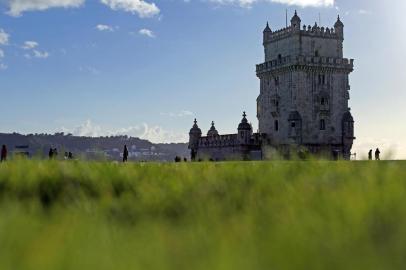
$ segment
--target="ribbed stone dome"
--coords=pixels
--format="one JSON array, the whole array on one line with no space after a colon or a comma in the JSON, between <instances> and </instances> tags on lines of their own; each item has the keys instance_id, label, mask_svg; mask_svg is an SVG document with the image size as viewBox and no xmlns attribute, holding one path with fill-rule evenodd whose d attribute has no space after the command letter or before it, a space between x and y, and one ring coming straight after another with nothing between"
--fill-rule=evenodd
<instances>
[{"instance_id":1,"label":"ribbed stone dome","mask_svg":"<svg viewBox=\"0 0 406 270\"><path fill-rule=\"evenodd\" d=\"M218 131L216 130L214 121L212 121L211 127L207 134L207 136L218 136Z\"/></svg>"},{"instance_id":2,"label":"ribbed stone dome","mask_svg":"<svg viewBox=\"0 0 406 270\"><path fill-rule=\"evenodd\" d=\"M202 133L201 130L198 126L197 124L197 120L195 118L194 123L194 124L192 128L189 133L191 135L199 135L199 137Z\"/></svg>"},{"instance_id":3,"label":"ribbed stone dome","mask_svg":"<svg viewBox=\"0 0 406 270\"><path fill-rule=\"evenodd\" d=\"M243 120L242 118L241 122L238 127L238 130L251 130L252 128L250 124L249 124L247 119L246 118L246 114L244 111L243 116Z\"/></svg>"},{"instance_id":4,"label":"ribbed stone dome","mask_svg":"<svg viewBox=\"0 0 406 270\"><path fill-rule=\"evenodd\" d=\"M344 27L344 25L340 19L340 18L338 15L337 21L334 26L335 28Z\"/></svg>"}]
</instances>

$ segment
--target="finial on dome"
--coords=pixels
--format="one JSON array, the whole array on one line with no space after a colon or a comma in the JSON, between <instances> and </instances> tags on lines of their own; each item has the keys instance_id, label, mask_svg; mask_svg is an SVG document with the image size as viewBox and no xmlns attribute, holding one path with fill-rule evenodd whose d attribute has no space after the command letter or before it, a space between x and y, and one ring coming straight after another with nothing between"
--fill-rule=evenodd
<instances>
[{"instance_id":1,"label":"finial on dome","mask_svg":"<svg viewBox=\"0 0 406 270\"><path fill-rule=\"evenodd\" d=\"M292 25L295 29L300 28L301 20L297 13L296 9L293 18L292 16L291 23L291 27Z\"/></svg>"},{"instance_id":2,"label":"finial on dome","mask_svg":"<svg viewBox=\"0 0 406 270\"><path fill-rule=\"evenodd\" d=\"M214 127L215 126L215 122L213 121L212 120L211 126Z\"/></svg>"},{"instance_id":3,"label":"finial on dome","mask_svg":"<svg viewBox=\"0 0 406 270\"><path fill-rule=\"evenodd\" d=\"M340 14L339 16L338 14L337 21L334 26L336 28L340 27L344 27L344 25L341 20L340 18Z\"/></svg>"},{"instance_id":4,"label":"finial on dome","mask_svg":"<svg viewBox=\"0 0 406 270\"><path fill-rule=\"evenodd\" d=\"M268 20L265 28L264 31L265 32L272 32L270 27L269 26Z\"/></svg>"},{"instance_id":5,"label":"finial on dome","mask_svg":"<svg viewBox=\"0 0 406 270\"><path fill-rule=\"evenodd\" d=\"M242 116L244 117L242 118L246 118L246 116L247 116L245 111L244 111Z\"/></svg>"},{"instance_id":6,"label":"finial on dome","mask_svg":"<svg viewBox=\"0 0 406 270\"><path fill-rule=\"evenodd\" d=\"M195 117L194 122L194 124L197 124L197 119Z\"/></svg>"}]
</instances>

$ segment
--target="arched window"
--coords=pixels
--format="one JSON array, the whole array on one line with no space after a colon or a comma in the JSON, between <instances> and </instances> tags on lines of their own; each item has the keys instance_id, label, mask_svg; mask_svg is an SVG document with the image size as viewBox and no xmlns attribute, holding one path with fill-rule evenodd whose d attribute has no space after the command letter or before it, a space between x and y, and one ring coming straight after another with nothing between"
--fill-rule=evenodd
<instances>
[{"instance_id":1,"label":"arched window","mask_svg":"<svg viewBox=\"0 0 406 270\"><path fill-rule=\"evenodd\" d=\"M274 127L275 131L278 131L279 129L279 124L278 120L275 120L274 123Z\"/></svg>"},{"instance_id":2,"label":"arched window","mask_svg":"<svg viewBox=\"0 0 406 270\"><path fill-rule=\"evenodd\" d=\"M321 119L320 122L320 130L325 130L326 128L325 124L325 120L323 119Z\"/></svg>"}]
</instances>

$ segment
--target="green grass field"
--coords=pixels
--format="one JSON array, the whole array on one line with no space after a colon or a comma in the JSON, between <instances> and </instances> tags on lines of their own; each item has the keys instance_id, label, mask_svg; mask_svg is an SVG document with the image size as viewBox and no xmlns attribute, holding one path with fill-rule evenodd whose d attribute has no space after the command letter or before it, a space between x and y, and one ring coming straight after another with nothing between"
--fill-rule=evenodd
<instances>
[{"instance_id":1,"label":"green grass field","mask_svg":"<svg viewBox=\"0 0 406 270\"><path fill-rule=\"evenodd\" d=\"M33 269L113 269L118 270L145 269L262 269L267 270L308 269L406 269L406 162L336 162L320 161L298 162L192 163L172 164L123 164L80 162L14 161L0 165L0 270Z\"/></svg>"}]
</instances>

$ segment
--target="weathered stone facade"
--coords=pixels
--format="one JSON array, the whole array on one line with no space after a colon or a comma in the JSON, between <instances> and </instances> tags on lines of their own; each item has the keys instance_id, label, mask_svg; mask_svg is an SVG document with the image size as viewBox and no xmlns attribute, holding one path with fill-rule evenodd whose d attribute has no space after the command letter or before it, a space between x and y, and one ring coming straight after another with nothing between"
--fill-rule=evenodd
<instances>
[{"instance_id":1,"label":"weathered stone facade","mask_svg":"<svg viewBox=\"0 0 406 270\"><path fill-rule=\"evenodd\" d=\"M350 87L349 82L349 75L353 70L353 61L343 57L344 26L339 17L333 28L320 27L316 24L312 26L301 26L301 20L295 11L289 27L273 32L268 24L263 32L263 42L265 57L265 62L256 66L256 73L260 81L260 93L257 99L257 115L259 123L258 133L253 133L251 128L246 127L247 134L242 134L239 126L238 134L219 136L213 125L207 136L203 137L191 129L189 147L192 152L192 158L221 160L228 159L255 159L262 158L262 154L252 154L270 148L275 149L283 155L288 157L292 149L308 152L317 155L323 155L328 157L349 159L354 138L354 121L351 115L348 105ZM245 112L240 127L246 121ZM194 129L198 128L195 121Z\"/></svg>"}]
</instances>

